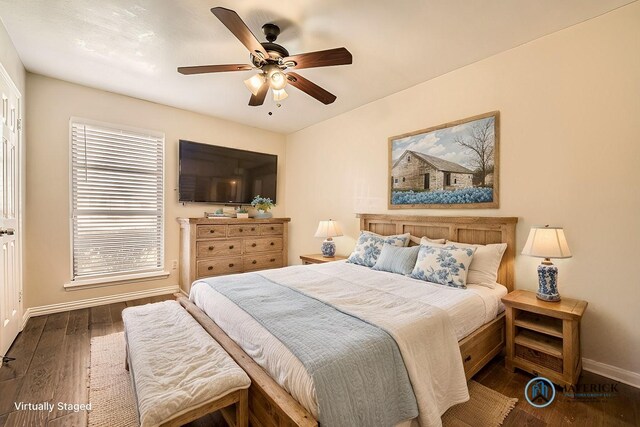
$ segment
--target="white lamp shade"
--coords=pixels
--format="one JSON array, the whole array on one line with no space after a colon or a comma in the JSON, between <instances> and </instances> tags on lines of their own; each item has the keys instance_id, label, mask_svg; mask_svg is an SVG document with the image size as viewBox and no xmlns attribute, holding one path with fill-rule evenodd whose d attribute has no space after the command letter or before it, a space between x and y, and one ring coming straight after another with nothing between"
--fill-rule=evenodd
<instances>
[{"instance_id":1,"label":"white lamp shade","mask_svg":"<svg viewBox=\"0 0 640 427\"><path fill-rule=\"evenodd\" d=\"M563 229L560 227L539 226L537 227L532 227L525 245L521 254L535 257L548 258L569 258L572 256L568 246L566 238Z\"/></svg>"},{"instance_id":2,"label":"white lamp shade","mask_svg":"<svg viewBox=\"0 0 640 427\"><path fill-rule=\"evenodd\" d=\"M246 87L250 90L252 94L257 96L257 93L258 95L260 89L265 82L265 77L261 72L260 74L256 74L250 78L244 81Z\"/></svg>"},{"instance_id":3,"label":"white lamp shade","mask_svg":"<svg viewBox=\"0 0 640 427\"><path fill-rule=\"evenodd\" d=\"M288 95L284 89L272 89L274 102L275 101L279 101L283 100L288 97Z\"/></svg>"},{"instance_id":4,"label":"white lamp shade","mask_svg":"<svg viewBox=\"0 0 640 427\"><path fill-rule=\"evenodd\" d=\"M327 238L332 237L343 236L342 231L338 223L332 220L326 221L320 221L316 232L315 237Z\"/></svg>"}]
</instances>

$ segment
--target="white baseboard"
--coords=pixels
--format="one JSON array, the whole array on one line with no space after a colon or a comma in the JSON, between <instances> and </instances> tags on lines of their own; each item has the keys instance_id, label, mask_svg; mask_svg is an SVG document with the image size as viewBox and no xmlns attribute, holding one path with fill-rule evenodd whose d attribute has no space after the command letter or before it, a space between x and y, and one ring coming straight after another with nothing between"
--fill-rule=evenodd
<instances>
[{"instance_id":1,"label":"white baseboard","mask_svg":"<svg viewBox=\"0 0 640 427\"><path fill-rule=\"evenodd\" d=\"M599 362L590 359L582 358L583 369L590 372L595 373L632 386L640 389L640 374L622 369L614 366Z\"/></svg>"},{"instance_id":2,"label":"white baseboard","mask_svg":"<svg viewBox=\"0 0 640 427\"><path fill-rule=\"evenodd\" d=\"M178 285L164 287L106 296L73 301L62 303L26 308L23 318L23 328L29 318L44 315L73 310L126 301L137 299L177 293L181 291Z\"/></svg>"}]
</instances>

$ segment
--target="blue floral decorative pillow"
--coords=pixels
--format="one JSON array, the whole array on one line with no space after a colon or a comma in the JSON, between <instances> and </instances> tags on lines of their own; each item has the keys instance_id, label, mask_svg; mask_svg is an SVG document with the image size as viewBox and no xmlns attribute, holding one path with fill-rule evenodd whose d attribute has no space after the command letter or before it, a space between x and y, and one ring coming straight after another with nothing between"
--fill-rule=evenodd
<instances>
[{"instance_id":1,"label":"blue floral decorative pillow","mask_svg":"<svg viewBox=\"0 0 640 427\"><path fill-rule=\"evenodd\" d=\"M410 277L457 288L466 288L466 279L473 256L476 248L456 248L452 246L440 247L425 245L421 245L416 264Z\"/></svg>"},{"instance_id":2,"label":"blue floral decorative pillow","mask_svg":"<svg viewBox=\"0 0 640 427\"><path fill-rule=\"evenodd\" d=\"M354 250L346 262L373 268L380 254L385 243L399 247L404 247L408 245L410 237L409 233L400 235L382 236L374 233L363 231L360 235Z\"/></svg>"}]
</instances>

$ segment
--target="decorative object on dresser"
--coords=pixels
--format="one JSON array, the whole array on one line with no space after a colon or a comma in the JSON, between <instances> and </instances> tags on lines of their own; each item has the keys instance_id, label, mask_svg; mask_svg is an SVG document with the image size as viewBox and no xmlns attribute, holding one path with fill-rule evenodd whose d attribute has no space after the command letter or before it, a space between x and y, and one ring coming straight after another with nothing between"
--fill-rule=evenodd
<instances>
[{"instance_id":1,"label":"decorative object on dresser","mask_svg":"<svg viewBox=\"0 0 640 427\"><path fill-rule=\"evenodd\" d=\"M181 228L180 241L180 286L183 291L188 293L193 282L200 278L287 266L288 218L254 219L241 219L231 220L224 218L177 218Z\"/></svg>"},{"instance_id":2,"label":"decorative object on dresser","mask_svg":"<svg viewBox=\"0 0 640 427\"><path fill-rule=\"evenodd\" d=\"M238 208L236 211L236 218L241 219L245 219L249 218L249 214L247 209L242 208Z\"/></svg>"},{"instance_id":3,"label":"decorative object on dresser","mask_svg":"<svg viewBox=\"0 0 640 427\"><path fill-rule=\"evenodd\" d=\"M251 201L251 206L257 209L257 213L253 216L256 218L271 218L272 214L268 211L275 205L270 198L264 197L258 195Z\"/></svg>"},{"instance_id":4,"label":"decorative object on dresser","mask_svg":"<svg viewBox=\"0 0 640 427\"><path fill-rule=\"evenodd\" d=\"M388 209L416 208L499 208L499 112L495 111L421 130L396 136L389 138L388 176L389 190Z\"/></svg>"},{"instance_id":5,"label":"decorative object on dresser","mask_svg":"<svg viewBox=\"0 0 640 427\"><path fill-rule=\"evenodd\" d=\"M552 264L550 258L571 258L571 254L562 228L547 225L532 227L525 245L521 254L536 257L545 258L538 267L539 289L537 295L540 300L557 302L561 300L557 286L557 279L558 271L556 266Z\"/></svg>"},{"instance_id":6,"label":"decorative object on dresser","mask_svg":"<svg viewBox=\"0 0 640 427\"><path fill-rule=\"evenodd\" d=\"M558 303L539 300L532 291L517 290L501 298L506 307L507 329L507 349L505 363L508 369L520 368L532 374L542 376L561 386L576 385L582 368L580 345L580 322L588 303L581 300L566 298Z\"/></svg>"},{"instance_id":7,"label":"decorative object on dresser","mask_svg":"<svg viewBox=\"0 0 640 427\"><path fill-rule=\"evenodd\" d=\"M348 258L345 256L335 255L332 257L327 257L322 254L309 254L305 255L301 255L300 258L303 265L316 264L320 264L330 262L344 260Z\"/></svg>"},{"instance_id":8,"label":"decorative object on dresser","mask_svg":"<svg viewBox=\"0 0 640 427\"><path fill-rule=\"evenodd\" d=\"M323 256L330 258L335 256L335 243L332 238L335 237L342 236L343 235L340 227L338 223L330 219L327 221L320 221L316 232L314 237L318 237L325 238L322 244L321 251Z\"/></svg>"}]
</instances>

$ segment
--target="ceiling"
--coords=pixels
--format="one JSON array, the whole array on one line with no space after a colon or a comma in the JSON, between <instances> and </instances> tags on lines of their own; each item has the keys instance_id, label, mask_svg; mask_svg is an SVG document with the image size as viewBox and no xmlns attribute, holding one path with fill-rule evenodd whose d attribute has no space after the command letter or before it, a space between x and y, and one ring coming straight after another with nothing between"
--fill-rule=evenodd
<instances>
[{"instance_id":1,"label":"ceiling","mask_svg":"<svg viewBox=\"0 0 640 427\"><path fill-rule=\"evenodd\" d=\"M385 0L234 0L213 1L197 0L0 0L0 16L25 66L29 71L109 91L215 116L274 131L288 133L298 130L492 55L596 16L631 2L627 0L404 0L392 2ZM248 63L248 51L208 10L216 5L236 10L260 41L264 41L260 26L269 21L280 25L283 30L278 40L292 54L344 46L354 55L353 65L299 70L301 75L337 95L336 103L324 105L294 88L287 89L290 95L279 109L269 96L262 107L248 107L250 94L243 83L254 71L186 76L176 73L177 66L238 63Z\"/></svg>"}]
</instances>

